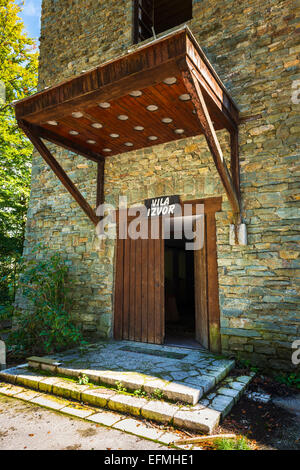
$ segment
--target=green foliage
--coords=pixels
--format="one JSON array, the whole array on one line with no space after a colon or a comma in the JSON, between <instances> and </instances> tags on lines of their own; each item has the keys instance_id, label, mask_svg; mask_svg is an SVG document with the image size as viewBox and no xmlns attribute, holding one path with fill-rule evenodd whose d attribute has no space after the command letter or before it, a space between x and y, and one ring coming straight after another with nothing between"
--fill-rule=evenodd
<instances>
[{"instance_id":1,"label":"green foliage","mask_svg":"<svg viewBox=\"0 0 300 470\"><path fill-rule=\"evenodd\" d=\"M15 312L17 326L16 330L12 332L9 338L9 344L14 346L15 352L24 351L32 353L46 353L62 350L80 343L81 339L81 335L79 330L71 320L68 311L70 300L68 297L67 278L68 269L58 253L48 257L44 257L38 261L34 260L22 261L19 285L25 298L27 299L28 307L25 311L19 312Z\"/></svg>"},{"instance_id":2,"label":"green foliage","mask_svg":"<svg viewBox=\"0 0 300 470\"><path fill-rule=\"evenodd\" d=\"M238 362L237 367L239 368L243 368L248 369L248 370L256 373L260 371L259 367L256 366L251 363L251 361L243 359L238 358Z\"/></svg>"},{"instance_id":3,"label":"green foliage","mask_svg":"<svg viewBox=\"0 0 300 470\"><path fill-rule=\"evenodd\" d=\"M8 303L9 304L0 305L0 325L3 321L7 320L11 320L13 315L13 307L12 305Z\"/></svg>"},{"instance_id":4,"label":"green foliage","mask_svg":"<svg viewBox=\"0 0 300 470\"><path fill-rule=\"evenodd\" d=\"M163 399L164 395L163 396L163 391L159 389L155 389L152 395L154 399L155 398L159 400Z\"/></svg>"},{"instance_id":5,"label":"green foliage","mask_svg":"<svg viewBox=\"0 0 300 470\"><path fill-rule=\"evenodd\" d=\"M87 385L89 382L89 378L85 373L84 375L83 373L79 375L78 379L78 383L81 385Z\"/></svg>"},{"instance_id":6,"label":"green foliage","mask_svg":"<svg viewBox=\"0 0 300 470\"><path fill-rule=\"evenodd\" d=\"M295 372L288 374L289 373L283 374L283 373L275 377L276 380L280 383L287 385L287 386L296 388L300 390L300 372Z\"/></svg>"},{"instance_id":7,"label":"green foliage","mask_svg":"<svg viewBox=\"0 0 300 470\"><path fill-rule=\"evenodd\" d=\"M10 302L14 299L16 283L16 267L22 252L30 183L32 145L18 127L15 119L12 101L26 97L36 90L37 81L38 57L34 41L28 37L24 31L24 26L18 15L22 11L20 7L16 5L15 0L0 0L0 304Z\"/></svg>"},{"instance_id":8,"label":"green foliage","mask_svg":"<svg viewBox=\"0 0 300 470\"><path fill-rule=\"evenodd\" d=\"M147 393L142 389L144 388L139 388L141 389L137 389L133 392L133 396L134 395L138 397L147 397Z\"/></svg>"},{"instance_id":9,"label":"green foliage","mask_svg":"<svg viewBox=\"0 0 300 470\"><path fill-rule=\"evenodd\" d=\"M116 381L115 383L117 391L122 392L127 392L127 388L124 387L122 382Z\"/></svg>"},{"instance_id":10,"label":"green foliage","mask_svg":"<svg viewBox=\"0 0 300 470\"><path fill-rule=\"evenodd\" d=\"M225 451L232 450L251 450L251 448L248 443L246 438L244 437L240 437L242 438L232 439L223 438L221 439L216 439L215 443L214 444L215 450L221 450Z\"/></svg>"}]
</instances>

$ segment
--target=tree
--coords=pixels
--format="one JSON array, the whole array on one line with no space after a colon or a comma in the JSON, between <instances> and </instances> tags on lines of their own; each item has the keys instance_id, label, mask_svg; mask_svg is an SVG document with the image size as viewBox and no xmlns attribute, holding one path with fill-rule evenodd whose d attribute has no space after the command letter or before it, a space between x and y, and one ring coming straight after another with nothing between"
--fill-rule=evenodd
<instances>
[{"instance_id":1,"label":"tree","mask_svg":"<svg viewBox=\"0 0 300 470\"><path fill-rule=\"evenodd\" d=\"M37 47L34 41L28 37L24 30L24 25L18 15L22 8L13 0L0 0L0 304L11 299L15 292L9 292L8 286L14 283L14 277L16 262L22 251L30 187L32 145L18 127L14 115L14 110L11 102L28 96L36 90L37 82L38 56Z\"/></svg>"}]
</instances>

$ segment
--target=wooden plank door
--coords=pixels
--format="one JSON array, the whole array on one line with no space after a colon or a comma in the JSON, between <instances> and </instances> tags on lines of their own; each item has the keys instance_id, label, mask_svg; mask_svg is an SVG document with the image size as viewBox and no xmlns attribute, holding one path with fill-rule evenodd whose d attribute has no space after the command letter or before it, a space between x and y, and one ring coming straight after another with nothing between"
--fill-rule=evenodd
<instances>
[{"instance_id":1,"label":"wooden plank door","mask_svg":"<svg viewBox=\"0 0 300 470\"><path fill-rule=\"evenodd\" d=\"M206 244L207 240L206 231L206 224L205 222L204 233L203 248L194 251L194 260L195 294L195 338L201 345L208 349L209 347L209 330L208 307L208 301L207 297L208 293L207 282L207 251ZM201 223L200 221L195 223Z\"/></svg>"},{"instance_id":2,"label":"wooden plank door","mask_svg":"<svg viewBox=\"0 0 300 470\"><path fill-rule=\"evenodd\" d=\"M157 238L151 238L151 220L146 219L150 236L146 239L135 239L129 238L117 240L116 272L115 285L114 338L160 344L164 342L165 329L164 306L164 242L161 232ZM162 225L160 221L160 232Z\"/></svg>"}]
</instances>

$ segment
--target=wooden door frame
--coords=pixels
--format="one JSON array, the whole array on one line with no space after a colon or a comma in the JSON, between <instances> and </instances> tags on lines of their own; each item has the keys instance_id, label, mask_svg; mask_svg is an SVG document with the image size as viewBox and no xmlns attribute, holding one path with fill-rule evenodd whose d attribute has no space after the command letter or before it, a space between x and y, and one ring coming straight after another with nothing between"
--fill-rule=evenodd
<instances>
[{"instance_id":1,"label":"wooden door frame","mask_svg":"<svg viewBox=\"0 0 300 470\"><path fill-rule=\"evenodd\" d=\"M217 251L216 224L215 213L221 211L222 197L212 197L212 198L189 201L183 201L186 203L192 203L195 208L197 204L204 204L205 224L205 234L204 232L205 245L199 256L203 257L199 265L200 272L199 275L204 281L204 290L201 285L196 286L196 278L195 281L195 303L198 296L206 295L206 299L201 298L200 302L207 312L207 327L208 335L206 347L211 351L217 353L221 352L220 316L219 297L218 267L217 260ZM195 256L195 260L198 254ZM198 292L196 293L197 288Z\"/></svg>"},{"instance_id":2,"label":"wooden door frame","mask_svg":"<svg viewBox=\"0 0 300 470\"><path fill-rule=\"evenodd\" d=\"M207 324L208 334L207 348L211 351L217 353L221 352L220 318L218 274L217 255L216 224L215 213L221 211L222 197L210 197L212 198L189 200L180 201L182 205L187 204L192 204L193 208L193 214L196 214L196 204L204 204L205 224L205 249L201 250L204 256L199 267L201 271L199 275L205 280L206 299L201 298L201 303L206 306L208 325ZM115 262L114 279L114 290L113 294L114 316L113 320L114 326L114 337L116 337L115 308L115 303L118 302L118 297L122 292L116 292L116 278L117 262ZM203 289L201 294L200 285L197 286L195 281L195 302L198 295L203 295ZM117 252L115 259L116 261L120 255ZM116 239L116 251L117 249L118 239ZM196 288L198 291L196 294Z\"/></svg>"}]
</instances>

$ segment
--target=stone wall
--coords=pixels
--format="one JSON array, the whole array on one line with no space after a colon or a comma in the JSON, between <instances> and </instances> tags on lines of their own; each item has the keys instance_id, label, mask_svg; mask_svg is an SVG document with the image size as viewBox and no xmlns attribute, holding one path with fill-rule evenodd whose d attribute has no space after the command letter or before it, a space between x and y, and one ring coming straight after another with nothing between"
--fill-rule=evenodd
<instances>
[{"instance_id":1,"label":"stone wall","mask_svg":"<svg viewBox=\"0 0 300 470\"><path fill-rule=\"evenodd\" d=\"M243 202L243 214L248 227L248 247L229 247L230 208L203 137L183 140L109 158L105 168L105 202L116 202L119 195L127 195L131 204L141 203L145 198L167 194L180 194L184 200L223 195L223 209L217 216L218 259L223 352L240 356L278 370L291 368L291 342L300 338L299 291L299 151L299 105L292 100L293 87L299 78L299 33L292 0L194 1L194 19L188 24L239 107L243 121L240 127L241 186ZM89 220L38 156L34 153L31 198L28 218L25 253L29 253L35 243L42 240L49 250L62 251L68 263L73 281L73 315L86 331L96 331L103 336L111 336L113 313L114 241L99 243ZM66 2L43 0L39 88L51 85L127 52L132 46L132 0L70 0ZM96 164L59 149L55 155L90 203L95 207ZM220 137L226 156L228 147L228 136L222 131Z\"/></svg>"}]
</instances>

